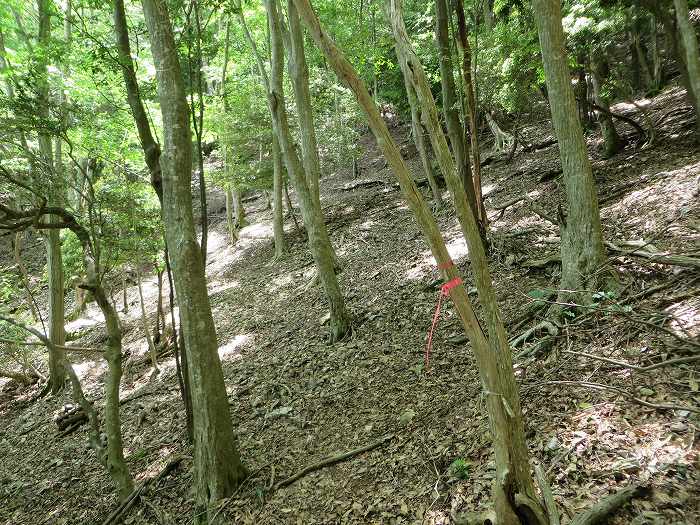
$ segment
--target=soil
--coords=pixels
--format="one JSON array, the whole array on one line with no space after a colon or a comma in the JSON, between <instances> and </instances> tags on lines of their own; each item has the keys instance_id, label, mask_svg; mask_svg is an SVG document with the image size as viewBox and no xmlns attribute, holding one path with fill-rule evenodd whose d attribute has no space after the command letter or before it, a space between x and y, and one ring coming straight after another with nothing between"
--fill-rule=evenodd
<instances>
[{"instance_id":1,"label":"soil","mask_svg":"<svg viewBox=\"0 0 700 525\"><path fill-rule=\"evenodd\" d=\"M224 221L211 224L207 273L231 408L249 478L221 508L226 522L255 524L326 523L448 524L456 513L487 509L494 472L487 416L474 358L449 303L443 306L428 369L424 361L425 342L437 301L438 274L428 248L370 136L363 137L359 181L349 168L324 176L322 200L331 236L344 269L339 278L355 323L351 338L328 345L325 302L303 234L286 219L289 254L273 261L271 217L264 197L247 203L249 224L236 245L229 244ZM619 290L601 290L595 308L573 313L547 353L532 353L544 333L513 350L532 458L546 473L565 522L603 497L635 482L652 487L651 497L634 500L614 517L614 524L700 524L700 467L698 440L700 401L698 360L644 372L589 357L594 355L639 366L697 354L700 343L700 281L697 269L661 265L639 257L617 255L609 260L620 280ZM700 156L693 140L693 113L677 87L639 104L657 124L655 143L644 147L626 124L619 127L629 144L611 159L601 159L597 129L588 134L606 239L616 245L641 239L656 251L700 256ZM98 524L118 506L113 485L88 446L86 427L60 438L52 417L70 402L70 394L34 400L39 388L0 383L0 522L10 524ZM556 144L492 161L483 170L491 242L490 266L503 315L512 337L539 322L538 316L520 324L523 313L560 279L558 265L526 266L558 252L557 226L539 216L525 200L498 211L497 207L525 192L548 217L556 217L563 190ZM193 509L191 459L172 355L162 356L159 375L152 380L139 316L137 289L127 289L128 313L119 304L125 335L126 372L122 388L125 456L136 480L149 479L177 454L185 457L179 468L151 486L123 523L191 523ZM71 355L88 395L101 406L105 366L98 354ZM93 303L84 316L67 326L77 346L98 347L105 336L102 319ZM449 206L436 211L454 261L469 276L468 251ZM274 485L311 463L373 443L387 434L394 436L372 450L310 473L283 489ZM519 130L521 144L543 143L553 134L543 108L534 109L540 119ZM154 323L156 294L155 277L145 282L146 303ZM643 121L638 108L622 103L612 109ZM394 121L392 131L402 144L408 144L408 128ZM417 179L423 178L417 157L407 158Z\"/></svg>"}]
</instances>

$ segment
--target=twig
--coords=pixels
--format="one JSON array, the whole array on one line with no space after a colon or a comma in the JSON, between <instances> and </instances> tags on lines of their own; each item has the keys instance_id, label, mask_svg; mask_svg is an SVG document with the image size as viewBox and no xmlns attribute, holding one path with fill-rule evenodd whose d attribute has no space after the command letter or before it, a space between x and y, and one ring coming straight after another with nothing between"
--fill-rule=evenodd
<instances>
[{"instance_id":1,"label":"twig","mask_svg":"<svg viewBox=\"0 0 700 525\"><path fill-rule=\"evenodd\" d=\"M700 413L700 408L665 404L653 404L637 398L628 392L620 388L596 383L581 381L547 381L546 384L558 384L565 385L580 386L597 390L606 390L615 392L627 398L636 403L646 407L658 410L683 410L696 413Z\"/></svg>"},{"instance_id":2,"label":"twig","mask_svg":"<svg viewBox=\"0 0 700 525\"><path fill-rule=\"evenodd\" d=\"M389 434L384 436L380 439L370 444L333 456L329 457L302 469L295 474L277 483L274 488L278 489L289 485L310 473L320 469L346 460L360 454L374 449L382 445L396 436L393 434Z\"/></svg>"}]
</instances>

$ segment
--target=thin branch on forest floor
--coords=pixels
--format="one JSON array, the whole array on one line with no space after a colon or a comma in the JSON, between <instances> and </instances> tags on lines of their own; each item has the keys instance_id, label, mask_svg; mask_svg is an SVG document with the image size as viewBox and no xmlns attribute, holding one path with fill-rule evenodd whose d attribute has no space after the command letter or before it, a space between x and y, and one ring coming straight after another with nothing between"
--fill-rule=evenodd
<instances>
[{"instance_id":1,"label":"thin branch on forest floor","mask_svg":"<svg viewBox=\"0 0 700 525\"><path fill-rule=\"evenodd\" d=\"M184 460L184 456L180 455L168 462L156 476L142 481L120 504L102 523L102 525L111 525L119 522L137 501L149 485L156 485L163 478L171 472Z\"/></svg>"},{"instance_id":2,"label":"thin branch on forest floor","mask_svg":"<svg viewBox=\"0 0 700 525\"><path fill-rule=\"evenodd\" d=\"M700 360L700 355L679 358L667 360L647 366L642 366L634 365L629 363L587 353L567 350L563 350L563 352L596 360L619 366L641 372L647 372L668 366L696 361Z\"/></svg>"},{"instance_id":3,"label":"thin branch on forest floor","mask_svg":"<svg viewBox=\"0 0 700 525\"><path fill-rule=\"evenodd\" d=\"M646 497L651 492L647 486L631 485L619 491L604 498L585 511L577 515L570 524L573 525L592 525L600 523L609 518L615 512L628 502L634 498L641 497Z\"/></svg>"},{"instance_id":4,"label":"thin branch on forest floor","mask_svg":"<svg viewBox=\"0 0 700 525\"><path fill-rule=\"evenodd\" d=\"M546 381L545 384L567 385L574 386L580 386L596 390L605 391L610 391L615 392L640 405L657 410L682 410L696 413L700 413L700 408L666 404L656 404L645 401L635 397L630 393L620 388L593 382L579 381L566 381L558 380L556 381Z\"/></svg>"},{"instance_id":5,"label":"thin branch on forest floor","mask_svg":"<svg viewBox=\"0 0 700 525\"><path fill-rule=\"evenodd\" d=\"M289 485L310 473L319 470L324 467L333 465L351 458L362 453L372 450L380 446L394 438L395 434L387 434L380 439L374 442L359 448L354 449L337 455L326 458L318 462L308 466L302 469L295 474L277 483L274 488L278 489Z\"/></svg>"}]
</instances>

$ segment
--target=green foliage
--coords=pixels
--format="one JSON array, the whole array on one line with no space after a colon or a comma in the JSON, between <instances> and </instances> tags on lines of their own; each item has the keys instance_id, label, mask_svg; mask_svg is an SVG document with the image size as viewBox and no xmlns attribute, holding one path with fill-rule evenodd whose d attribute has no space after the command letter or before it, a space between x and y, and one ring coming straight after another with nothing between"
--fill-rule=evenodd
<instances>
[{"instance_id":1,"label":"green foliage","mask_svg":"<svg viewBox=\"0 0 700 525\"><path fill-rule=\"evenodd\" d=\"M457 458L450 464L449 469L449 474L451 478L461 480L465 480L469 478L471 469L472 463L465 460L461 458Z\"/></svg>"}]
</instances>

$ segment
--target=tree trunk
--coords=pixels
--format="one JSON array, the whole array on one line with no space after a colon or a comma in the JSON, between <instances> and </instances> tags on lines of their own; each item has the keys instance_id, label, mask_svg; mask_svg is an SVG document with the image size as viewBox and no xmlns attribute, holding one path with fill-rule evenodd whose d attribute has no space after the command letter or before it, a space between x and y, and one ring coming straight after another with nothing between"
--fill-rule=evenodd
<instances>
[{"instance_id":1,"label":"tree trunk","mask_svg":"<svg viewBox=\"0 0 700 525\"><path fill-rule=\"evenodd\" d=\"M236 243L238 239L238 237L234 220L234 200L233 191L230 183L227 183L225 192L226 212L226 217L227 227L229 234L230 242L232 245Z\"/></svg>"},{"instance_id":2,"label":"tree trunk","mask_svg":"<svg viewBox=\"0 0 700 525\"><path fill-rule=\"evenodd\" d=\"M386 0L387 17L390 21L394 36L396 51L402 71L409 74L409 79L416 92L421 111L422 121L428 131L433 150L451 195L463 235L467 240L469 228L470 216L475 222L477 216L470 204L475 199L467 197L466 190L460 179L439 121L437 108L423 66L413 50L410 43L403 20L401 0Z\"/></svg>"},{"instance_id":3,"label":"tree trunk","mask_svg":"<svg viewBox=\"0 0 700 525\"><path fill-rule=\"evenodd\" d=\"M277 0L265 0L265 6L267 11L271 46L271 68L269 79L262 60L241 12L240 16L246 37L253 50L263 82L266 86L268 98L268 106L272 117L273 131L278 138L282 155L289 175L297 194L305 227L308 233L310 249L330 308L330 338L332 343L346 336L351 328L350 317L345 307L345 302L335 273L334 254L323 218L314 204L314 200L308 185L304 169L295 149L288 123L283 86L284 54L282 40L282 30Z\"/></svg>"},{"instance_id":4,"label":"tree trunk","mask_svg":"<svg viewBox=\"0 0 700 525\"><path fill-rule=\"evenodd\" d=\"M314 123L312 101L309 88L309 71L305 56L303 30L293 0L288 0L289 44L287 51L289 72L292 82L299 122L301 140L302 162L311 194L318 211L322 213L320 202L320 161Z\"/></svg>"},{"instance_id":5,"label":"tree trunk","mask_svg":"<svg viewBox=\"0 0 700 525\"><path fill-rule=\"evenodd\" d=\"M593 90L593 95L595 102L603 111L599 112L598 118L601 128L604 141L604 150L603 154L604 158L609 158L616 154L621 148L621 141L614 124L610 112L608 100L603 91L603 87L608 75L608 66L602 56L602 51L598 50L593 50L591 54L590 61Z\"/></svg>"},{"instance_id":6,"label":"tree trunk","mask_svg":"<svg viewBox=\"0 0 700 525\"><path fill-rule=\"evenodd\" d=\"M59 230L51 229L44 234L47 253L47 268L49 292L49 338L53 344L49 351L50 391L55 394L61 391L65 385L66 373L61 356L57 347L65 345L65 328L64 277ZM48 188L49 197L47 202L51 205L61 205L61 197L62 185L55 175L52 141L50 135L39 132L39 146L42 172L45 179L54 179ZM37 68L38 72L37 87L39 98L38 114L41 119L49 120L49 93L47 55L43 50ZM53 4L48 0L37 0L39 17L39 27L38 40L41 47L48 48L50 41L50 13ZM55 219L50 216L49 223Z\"/></svg>"},{"instance_id":7,"label":"tree trunk","mask_svg":"<svg viewBox=\"0 0 700 525\"><path fill-rule=\"evenodd\" d=\"M286 250L286 244L284 234L283 201L283 179L284 171L282 158L279 143L277 137L273 132L272 137L273 180L274 203L273 208L273 228L274 236L275 258L279 258L283 256Z\"/></svg>"},{"instance_id":8,"label":"tree trunk","mask_svg":"<svg viewBox=\"0 0 700 525\"><path fill-rule=\"evenodd\" d=\"M453 0L454 8L456 14L458 30L457 45L462 53L462 74L464 81L464 110L468 120L471 151L473 158L473 175L474 187L480 226L483 230L482 237L486 239L486 229L489 225L483 201L481 181L481 165L478 135L477 114L477 105L472 76L472 55L469 42L463 0Z\"/></svg>"},{"instance_id":9,"label":"tree trunk","mask_svg":"<svg viewBox=\"0 0 700 525\"><path fill-rule=\"evenodd\" d=\"M24 233L19 231L15 233L14 246L14 254L15 262L20 272L26 295L26 303L34 321L37 322L40 320L37 310L35 306L33 296L31 290L29 276L27 269L21 257L21 252L22 240Z\"/></svg>"},{"instance_id":10,"label":"tree trunk","mask_svg":"<svg viewBox=\"0 0 700 525\"><path fill-rule=\"evenodd\" d=\"M662 74L662 61L658 41L658 30L656 18L653 14L649 16L650 32L650 43L649 50L651 58L651 75L652 83L651 88L655 93L660 89L663 81Z\"/></svg>"},{"instance_id":11,"label":"tree trunk","mask_svg":"<svg viewBox=\"0 0 700 525\"><path fill-rule=\"evenodd\" d=\"M696 139L700 142L700 54L698 50L698 43L697 36L694 29L689 20L689 12L687 0L673 0L678 25L685 55L685 59L688 75L689 87L693 94L693 100L696 116L696 131L697 135Z\"/></svg>"},{"instance_id":12,"label":"tree trunk","mask_svg":"<svg viewBox=\"0 0 700 525\"><path fill-rule=\"evenodd\" d=\"M237 230L239 230L246 226L247 222L245 209L242 198L242 193L240 189L234 187L233 192L233 199L234 219L234 223Z\"/></svg>"},{"instance_id":13,"label":"tree trunk","mask_svg":"<svg viewBox=\"0 0 700 525\"><path fill-rule=\"evenodd\" d=\"M553 124L558 141L565 185L568 213L560 218L562 267L560 301L567 302L574 293L578 303L581 299L579 292L584 292L584 297L599 288L601 270L606 261L596 190L582 129L576 114L576 106L570 80L559 0L534 0L533 5L535 12L548 91Z\"/></svg>"},{"instance_id":14,"label":"tree trunk","mask_svg":"<svg viewBox=\"0 0 700 525\"><path fill-rule=\"evenodd\" d=\"M149 171L151 184L159 200L162 214L163 200L163 192L160 159L161 152L159 144L155 141L150 126L150 122L141 99L130 48L129 36L123 0L115 0L113 17L119 60L122 69L128 101L144 154L145 161ZM178 378L182 387L181 392L183 404L186 412L188 435L192 441L191 423L193 418L192 411L192 402L190 397L189 378L180 376L180 370L178 366ZM164 238L164 258L169 280L171 277L171 270L167 238ZM184 364L187 360L187 347L176 345L176 361L180 361L177 354L181 352L181 359ZM173 294L172 283L171 284L171 316L172 312ZM173 321L173 332L177 341L175 326ZM183 323L179 323L182 329Z\"/></svg>"},{"instance_id":15,"label":"tree trunk","mask_svg":"<svg viewBox=\"0 0 700 525\"><path fill-rule=\"evenodd\" d=\"M164 131L164 149L160 159L163 178L163 220L168 245L178 248L169 252L181 314L181 319L187 353L193 416L196 516L197 521L207 521L215 511L215 502L230 495L246 476L246 471L241 462L231 420L228 401L218 349L217 337L207 290L202 255L196 240L192 204L191 186L192 146L187 101L176 47L167 6L164 0L142 0L156 70Z\"/></svg>"},{"instance_id":16,"label":"tree trunk","mask_svg":"<svg viewBox=\"0 0 700 525\"><path fill-rule=\"evenodd\" d=\"M122 373L121 359L122 347L122 335L118 315L109 301L101 285L93 284L90 289L104 316L108 336L106 345L105 356L108 366L108 372L105 384L105 411L104 415L105 431L107 438L106 463L108 471L117 484L120 500L124 500L133 490L133 482L124 458L122 437L121 433L120 402L119 396ZM96 281L97 277L93 271L93 275L88 275L88 280Z\"/></svg>"},{"instance_id":17,"label":"tree trunk","mask_svg":"<svg viewBox=\"0 0 700 525\"><path fill-rule=\"evenodd\" d=\"M159 373L159 370L157 362L157 353L155 345L153 341L148 323L147 314L143 297L143 291L141 275L138 262L136 264L137 283L141 313L141 317L142 325L151 357L153 368L153 373L155 374Z\"/></svg>"},{"instance_id":18,"label":"tree trunk","mask_svg":"<svg viewBox=\"0 0 700 525\"><path fill-rule=\"evenodd\" d=\"M661 23L663 27L666 41L667 48L673 56L679 69L681 83L686 89L686 97L693 107L697 108L697 100L690 81L683 41L678 38L679 31L674 23L674 19L666 8L666 4L661 2L656 2L652 0L648 0L646 5Z\"/></svg>"},{"instance_id":19,"label":"tree trunk","mask_svg":"<svg viewBox=\"0 0 700 525\"><path fill-rule=\"evenodd\" d=\"M453 68L450 45L447 0L436 0L436 21L435 30L439 61L442 94L443 110L455 163L471 209L476 214L475 218L479 223L478 208L475 193L475 186L472 176L469 146L465 141L464 129L459 117L458 102L453 73Z\"/></svg>"},{"instance_id":20,"label":"tree trunk","mask_svg":"<svg viewBox=\"0 0 700 525\"><path fill-rule=\"evenodd\" d=\"M522 510L516 501L527 501L538 508L531 474L518 393L512 366L510 350L493 289L483 246L473 215L468 215L468 243L472 266L481 302L484 308L488 331L491 337L488 341L475 315L463 284L459 282L449 291L466 332L470 338L477 360L488 409L496 459L496 477L494 485L498 523L508 525L520 522L515 512ZM368 91L349 62L322 28L308 0L294 0L298 10L316 43L338 76L354 93L367 118L378 144L397 178L407 202L414 213L441 271L443 279L450 281L460 276L450 260L443 238L429 209L419 192L401 155Z\"/></svg>"}]
</instances>

